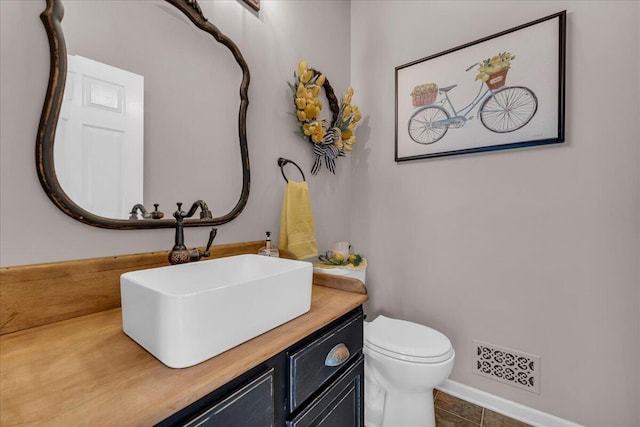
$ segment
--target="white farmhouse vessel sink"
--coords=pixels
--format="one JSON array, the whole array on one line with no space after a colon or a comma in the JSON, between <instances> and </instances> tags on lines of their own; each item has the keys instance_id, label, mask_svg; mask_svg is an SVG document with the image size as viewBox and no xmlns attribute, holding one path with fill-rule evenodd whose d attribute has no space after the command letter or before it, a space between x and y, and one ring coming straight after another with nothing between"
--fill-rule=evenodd
<instances>
[{"instance_id":1,"label":"white farmhouse vessel sink","mask_svg":"<svg viewBox=\"0 0 640 427\"><path fill-rule=\"evenodd\" d=\"M309 311L311 302L312 276L312 264L308 262L254 255L240 255L230 257L131 272L121 275L121 291L123 326L124 332L167 366L174 368L185 368L204 361Z\"/></svg>"}]
</instances>

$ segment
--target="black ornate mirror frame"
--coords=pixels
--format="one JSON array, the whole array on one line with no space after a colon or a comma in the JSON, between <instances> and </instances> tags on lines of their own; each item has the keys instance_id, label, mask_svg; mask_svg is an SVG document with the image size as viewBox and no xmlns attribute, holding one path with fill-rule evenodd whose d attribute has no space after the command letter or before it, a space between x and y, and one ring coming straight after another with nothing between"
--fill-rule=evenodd
<instances>
[{"instance_id":1,"label":"black ornate mirror frame","mask_svg":"<svg viewBox=\"0 0 640 427\"><path fill-rule=\"evenodd\" d=\"M169 219L146 219L132 220L112 219L99 216L85 210L72 201L62 189L56 175L54 161L54 140L65 88L67 65L67 51L61 24L64 13L62 0L46 0L46 8L40 16L46 31L50 47L50 75L36 142L36 166L39 179L45 192L55 205L68 215L81 222L98 227L112 229L141 229L174 227L175 221L168 215ZM164 0L180 10L200 29L210 34L220 43L229 49L242 70L243 76L240 87L240 106L238 118L238 128L242 166L243 185L239 201L231 211L223 216L210 219L190 219L184 221L184 226L213 226L227 223L236 218L245 207L249 197L250 181L250 172L249 157L246 136L246 115L248 104L248 89L250 78L249 69L241 53L235 44L204 17L197 0Z\"/></svg>"}]
</instances>

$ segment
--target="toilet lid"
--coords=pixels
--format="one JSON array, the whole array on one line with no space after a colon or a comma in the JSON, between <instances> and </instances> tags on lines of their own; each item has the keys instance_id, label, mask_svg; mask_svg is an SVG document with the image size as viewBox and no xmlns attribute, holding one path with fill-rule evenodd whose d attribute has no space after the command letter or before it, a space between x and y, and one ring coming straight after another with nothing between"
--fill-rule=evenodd
<instances>
[{"instance_id":1,"label":"toilet lid","mask_svg":"<svg viewBox=\"0 0 640 427\"><path fill-rule=\"evenodd\" d=\"M420 363L435 363L447 360L453 356L454 352L450 340L442 333L426 326L406 321L390 318L380 315L373 321L367 324L365 335L365 345L373 350L395 358Z\"/></svg>"}]
</instances>

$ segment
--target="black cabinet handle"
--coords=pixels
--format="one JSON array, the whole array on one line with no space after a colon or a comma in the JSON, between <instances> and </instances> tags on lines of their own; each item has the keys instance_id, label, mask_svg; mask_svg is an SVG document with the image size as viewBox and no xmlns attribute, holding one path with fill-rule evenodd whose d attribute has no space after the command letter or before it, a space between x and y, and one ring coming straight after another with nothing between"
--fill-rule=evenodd
<instances>
[{"instance_id":1,"label":"black cabinet handle","mask_svg":"<svg viewBox=\"0 0 640 427\"><path fill-rule=\"evenodd\" d=\"M325 366L331 367L338 366L345 362L350 357L350 353L347 347L344 343L340 343L332 348L327 355L325 361Z\"/></svg>"}]
</instances>

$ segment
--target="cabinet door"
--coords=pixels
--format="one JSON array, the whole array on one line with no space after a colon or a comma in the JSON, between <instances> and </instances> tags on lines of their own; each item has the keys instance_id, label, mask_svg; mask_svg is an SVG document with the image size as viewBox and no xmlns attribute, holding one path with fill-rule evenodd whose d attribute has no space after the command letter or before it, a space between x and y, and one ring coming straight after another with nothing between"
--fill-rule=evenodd
<instances>
[{"instance_id":1,"label":"cabinet door","mask_svg":"<svg viewBox=\"0 0 640 427\"><path fill-rule=\"evenodd\" d=\"M184 425L186 427L274 427L274 370L271 369L231 394L207 410L202 414Z\"/></svg>"},{"instance_id":2,"label":"cabinet door","mask_svg":"<svg viewBox=\"0 0 640 427\"><path fill-rule=\"evenodd\" d=\"M364 427L363 391L364 385L364 359L361 355L350 368L337 378L334 383L330 386L315 399L311 401L305 409L291 421L287 421L287 427Z\"/></svg>"}]
</instances>

